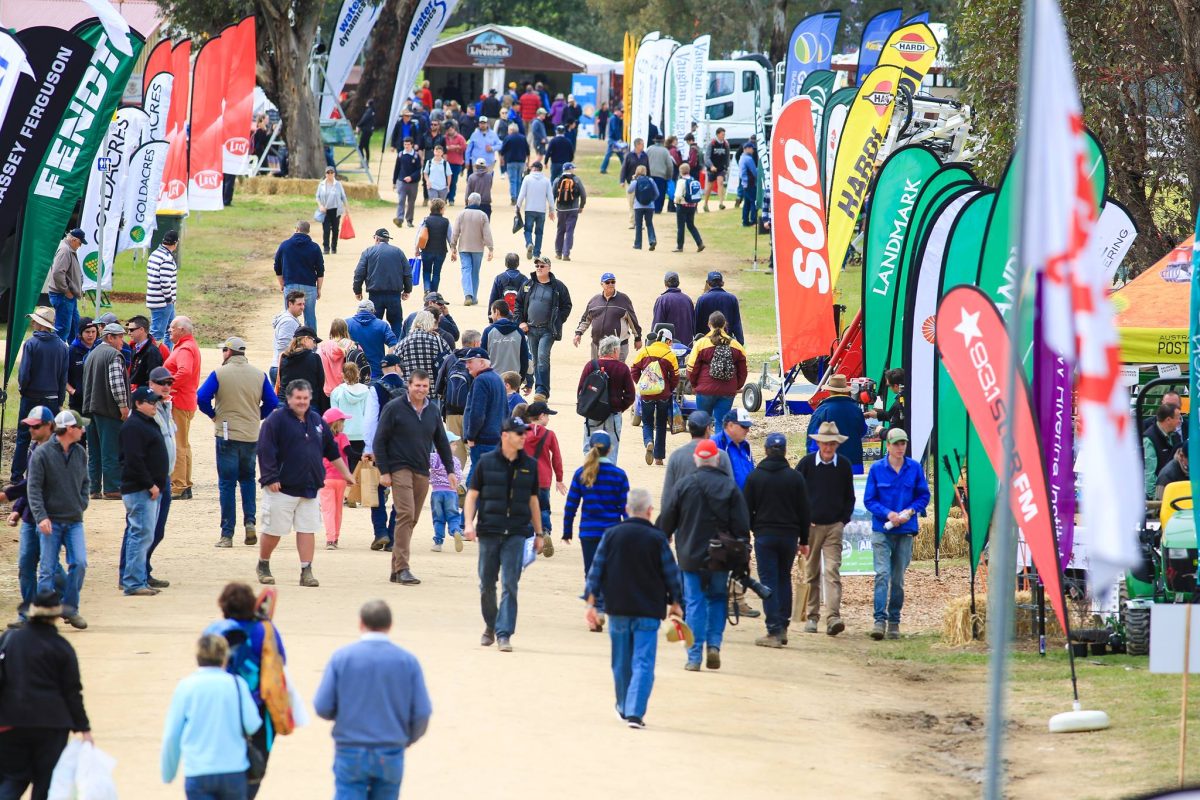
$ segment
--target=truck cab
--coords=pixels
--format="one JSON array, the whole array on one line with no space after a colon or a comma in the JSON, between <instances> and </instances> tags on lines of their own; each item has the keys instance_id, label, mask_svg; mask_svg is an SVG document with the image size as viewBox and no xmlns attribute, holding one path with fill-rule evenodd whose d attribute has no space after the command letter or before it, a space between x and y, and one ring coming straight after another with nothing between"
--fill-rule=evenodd
<instances>
[{"instance_id":1,"label":"truck cab","mask_svg":"<svg viewBox=\"0 0 1200 800\"><path fill-rule=\"evenodd\" d=\"M754 135L759 115L769 122L771 110L772 88L767 68L754 57L733 60L708 61L706 65L706 97L704 103L704 119L697 136L697 144L703 147L713 138L718 127L724 127L727 137L737 148ZM756 89L758 94L756 105Z\"/></svg>"}]
</instances>

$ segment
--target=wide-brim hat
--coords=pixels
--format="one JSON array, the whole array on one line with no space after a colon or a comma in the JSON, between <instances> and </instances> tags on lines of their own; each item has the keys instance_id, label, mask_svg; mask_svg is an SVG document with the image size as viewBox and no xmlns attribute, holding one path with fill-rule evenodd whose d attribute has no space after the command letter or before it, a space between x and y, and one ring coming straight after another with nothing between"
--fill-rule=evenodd
<instances>
[{"instance_id":1,"label":"wide-brim hat","mask_svg":"<svg viewBox=\"0 0 1200 800\"><path fill-rule=\"evenodd\" d=\"M26 614L27 618L52 618L62 616L63 612L60 596L54 590L44 590L37 593L27 607Z\"/></svg>"},{"instance_id":2,"label":"wide-brim hat","mask_svg":"<svg viewBox=\"0 0 1200 800\"><path fill-rule=\"evenodd\" d=\"M851 391L845 374L835 374L830 377L825 386L826 391L835 394L844 394L849 395Z\"/></svg>"},{"instance_id":3,"label":"wide-brim hat","mask_svg":"<svg viewBox=\"0 0 1200 800\"><path fill-rule=\"evenodd\" d=\"M810 434L808 437L818 442L835 442L839 444L846 442L849 436L841 435L835 422L830 421L820 423L817 434Z\"/></svg>"},{"instance_id":4,"label":"wide-brim hat","mask_svg":"<svg viewBox=\"0 0 1200 800\"><path fill-rule=\"evenodd\" d=\"M27 315L29 319L39 324L49 328L55 328L56 313L54 309L49 307L37 307L33 312Z\"/></svg>"}]
</instances>

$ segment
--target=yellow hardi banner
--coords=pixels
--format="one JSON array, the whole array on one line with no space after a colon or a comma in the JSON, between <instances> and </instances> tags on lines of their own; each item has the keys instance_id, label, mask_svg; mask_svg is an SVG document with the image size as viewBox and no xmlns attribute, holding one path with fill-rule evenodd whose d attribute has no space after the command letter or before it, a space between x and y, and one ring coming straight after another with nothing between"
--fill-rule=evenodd
<instances>
[{"instance_id":1,"label":"yellow hardi banner","mask_svg":"<svg viewBox=\"0 0 1200 800\"><path fill-rule=\"evenodd\" d=\"M868 74L851 105L843 128L833 169L830 193L827 204L829 258L832 280L835 287L854 232L855 226L873 176L879 151L884 142L894 109L894 101L900 86L914 96L937 56L938 44L932 30L922 22L901 27L892 33L884 47L878 65Z\"/></svg>"},{"instance_id":2,"label":"yellow hardi banner","mask_svg":"<svg viewBox=\"0 0 1200 800\"><path fill-rule=\"evenodd\" d=\"M633 81L634 64L638 47L635 38L627 31L625 34L623 55L624 67L622 96L624 112L623 123L623 132L622 136L625 141L629 141L631 115L628 113L632 105Z\"/></svg>"}]
</instances>

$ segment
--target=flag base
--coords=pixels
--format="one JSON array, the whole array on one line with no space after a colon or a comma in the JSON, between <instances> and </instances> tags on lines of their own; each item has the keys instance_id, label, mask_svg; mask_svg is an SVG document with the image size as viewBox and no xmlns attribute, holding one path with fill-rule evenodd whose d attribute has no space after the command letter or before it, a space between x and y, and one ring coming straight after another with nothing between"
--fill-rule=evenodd
<instances>
[{"instance_id":1,"label":"flag base","mask_svg":"<svg viewBox=\"0 0 1200 800\"><path fill-rule=\"evenodd\" d=\"M1110 719L1105 712L1097 710L1081 710L1081 703L1075 702L1073 711L1060 713L1052 717L1049 722L1049 732L1054 733L1064 733L1094 731L1107 729L1110 725Z\"/></svg>"}]
</instances>

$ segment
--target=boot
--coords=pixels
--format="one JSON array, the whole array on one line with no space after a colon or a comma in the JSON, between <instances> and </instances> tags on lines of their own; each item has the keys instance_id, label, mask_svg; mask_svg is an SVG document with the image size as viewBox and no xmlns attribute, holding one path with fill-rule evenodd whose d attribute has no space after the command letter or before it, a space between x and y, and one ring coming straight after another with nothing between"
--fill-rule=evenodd
<instances>
[{"instance_id":1,"label":"boot","mask_svg":"<svg viewBox=\"0 0 1200 800\"><path fill-rule=\"evenodd\" d=\"M275 580L270 569L269 560L259 559L256 571L259 582L266 585L275 585Z\"/></svg>"},{"instance_id":2,"label":"boot","mask_svg":"<svg viewBox=\"0 0 1200 800\"><path fill-rule=\"evenodd\" d=\"M892 623L890 622L887 624L886 635L887 640L896 640L900 639L900 628L898 623Z\"/></svg>"},{"instance_id":3,"label":"boot","mask_svg":"<svg viewBox=\"0 0 1200 800\"><path fill-rule=\"evenodd\" d=\"M886 630L885 622L881 621L876 621L870 635L871 638L876 641L883 640L885 636Z\"/></svg>"},{"instance_id":4,"label":"boot","mask_svg":"<svg viewBox=\"0 0 1200 800\"><path fill-rule=\"evenodd\" d=\"M312 573L311 565L306 567L302 567L300 576L299 585L305 587L318 587L319 583Z\"/></svg>"},{"instance_id":5,"label":"boot","mask_svg":"<svg viewBox=\"0 0 1200 800\"><path fill-rule=\"evenodd\" d=\"M833 617L828 620L827 635L832 636L836 636L845 630L845 623L838 617Z\"/></svg>"},{"instance_id":6,"label":"boot","mask_svg":"<svg viewBox=\"0 0 1200 800\"><path fill-rule=\"evenodd\" d=\"M780 637L775 634L769 634L755 639L755 645L758 646L772 648L781 648L783 644Z\"/></svg>"},{"instance_id":7,"label":"boot","mask_svg":"<svg viewBox=\"0 0 1200 800\"><path fill-rule=\"evenodd\" d=\"M245 532L244 544L248 545L253 545L257 544L256 527L255 523L247 523L244 528Z\"/></svg>"}]
</instances>

